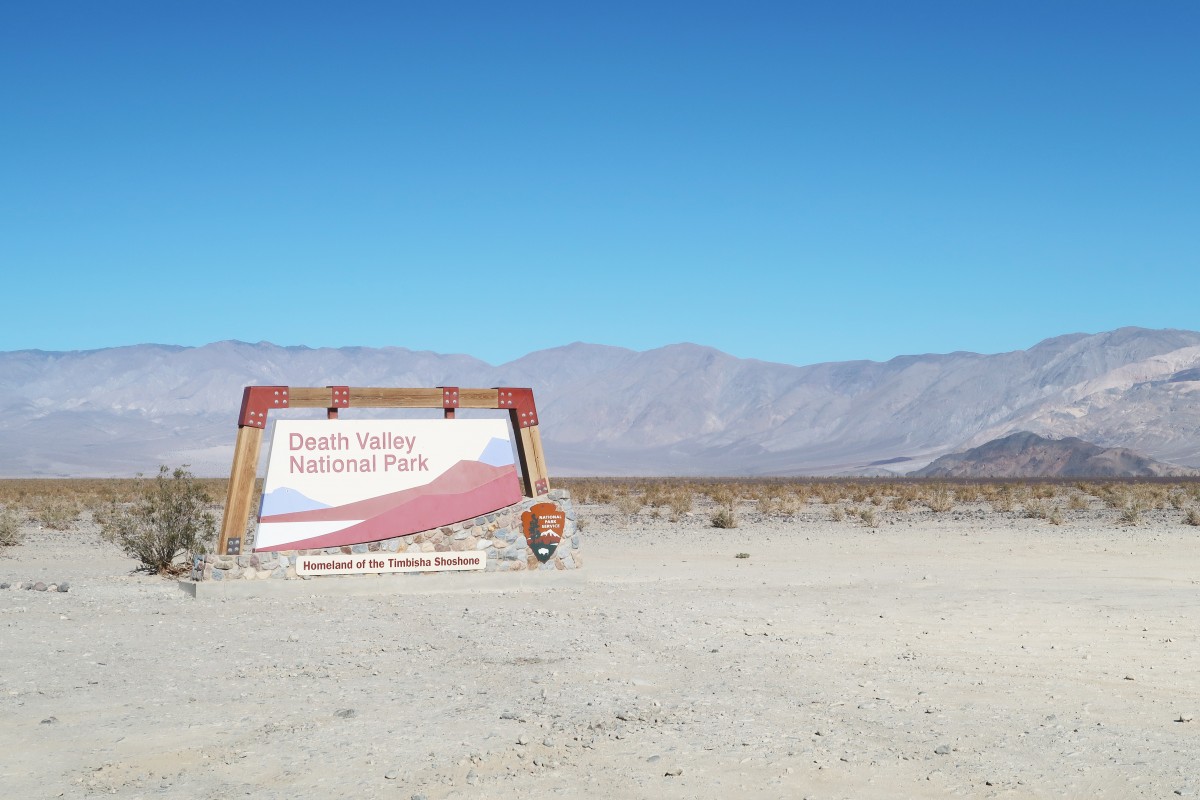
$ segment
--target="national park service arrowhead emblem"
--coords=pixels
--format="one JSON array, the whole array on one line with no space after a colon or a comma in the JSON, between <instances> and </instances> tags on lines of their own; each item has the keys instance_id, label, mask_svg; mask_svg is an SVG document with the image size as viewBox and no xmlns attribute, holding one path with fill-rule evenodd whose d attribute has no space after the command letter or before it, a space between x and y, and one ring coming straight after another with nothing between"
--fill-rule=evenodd
<instances>
[{"instance_id":1,"label":"national park service arrowhead emblem","mask_svg":"<svg viewBox=\"0 0 1200 800\"><path fill-rule=\"evenodd\" d=\"M561 540L565 527L565 513L554 503L544 502L535 504L521 515L523 532L529 545L539 562L546 563L554 554Z\"/></svg>"}]
</instances>

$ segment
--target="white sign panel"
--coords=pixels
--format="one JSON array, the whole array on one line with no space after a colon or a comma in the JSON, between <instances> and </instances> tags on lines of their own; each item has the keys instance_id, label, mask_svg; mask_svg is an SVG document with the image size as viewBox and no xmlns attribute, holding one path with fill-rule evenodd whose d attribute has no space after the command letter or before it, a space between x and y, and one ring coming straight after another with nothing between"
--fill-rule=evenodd
<instances>
[{"instance_id":1,"label":"white sign panel","mask_svg":"<svg viewBox=\"0 0 1200 800\"><path fill-rule=\"evenodd\" d=\"M497 419L466 420L279 420L275 422L254 550L269 551L338 547L386 539L431 529L479 516L519 502L522 497L507 420Z\"/></svg>"}]
</instances>

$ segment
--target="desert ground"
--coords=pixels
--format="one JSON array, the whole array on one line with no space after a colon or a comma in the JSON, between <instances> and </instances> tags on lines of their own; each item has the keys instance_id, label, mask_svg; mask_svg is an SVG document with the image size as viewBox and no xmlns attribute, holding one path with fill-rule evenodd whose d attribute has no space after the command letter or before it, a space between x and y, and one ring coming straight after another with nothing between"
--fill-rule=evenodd
<instances>
[{"instance_id":1,"label":"desert ground","mask_svg":"<svg viewBox=\"0 0 1200 800\"><path fill-rule=\"evenodd\" d=\"M583 493L585 567L574 582L553 574L504 575L395 577L396 592L351 596L326 594L315 579L291 595L195 600L170 579L135 572L136 563L103 538L88 513L58 530L24 518L21 543L0 550L0 647L0 783L5 797L276 798L614 797L619 798L1170 797L1200 793L1199 527L1186 524L1180 507L1147 508L1134 519L1092 497L1057 520L976 500L936 512L917 503L861 514L866 506L808 498L791 509L734 499L738 528L713 528L714 503L699 498L689 512L597 502ZM66 593L20 589L30 581L70 583Z\"/></svg>"}]
</instances>

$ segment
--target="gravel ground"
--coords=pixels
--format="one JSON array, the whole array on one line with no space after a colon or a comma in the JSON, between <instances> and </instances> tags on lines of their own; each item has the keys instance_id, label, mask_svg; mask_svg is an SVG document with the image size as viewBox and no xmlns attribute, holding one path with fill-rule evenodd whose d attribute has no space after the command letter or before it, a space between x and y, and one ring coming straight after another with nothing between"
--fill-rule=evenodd
<instances>
[{"instance_id":1,"label":"gravel ground","mask_svg":"<svg viewBox=\"0 0 1200 800\"><path fill-rule=\"evenodd\" d=\"M674 522L584 505L584 583L454 591L452 575L397 578L451 591L360 597L319 595L228 600L193 600L170 581L142 574L86 521L63 533L26 528L25 542L0 554L0 581L69 581L69 592L0 590L0 783L5 797L367 798L534 797L1170 797L1200 793L1200 673L1197 662L1200 530L1181 524L1178 512L1149 513L1141 525L1122 527L1110 510L1079 511L1062 526L972 508L953 514L890 511L874 529L811 509L793 517L763 518L744 511L741 528L718 531L703 512Z\"/></svg>"}]
</instances>

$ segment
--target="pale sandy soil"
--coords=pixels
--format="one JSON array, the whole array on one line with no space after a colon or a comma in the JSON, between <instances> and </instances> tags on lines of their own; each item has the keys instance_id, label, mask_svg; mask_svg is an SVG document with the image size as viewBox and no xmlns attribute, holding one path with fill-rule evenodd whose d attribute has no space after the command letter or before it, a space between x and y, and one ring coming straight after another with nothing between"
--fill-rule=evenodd
<instances>
[{"instance_id":1,"label":"pale sandy soil","mask_svg":"<svg viewBox=\"0 0 1200 800\"><path fill-rule=\"evenodd\" d=\"M88 523L60 533L27 529L26 542L0 556L0 581L69 579L68 594L0 590L0 797L17 797L516 798L548 796L633 798L1170 797L1200 792L1200 722L1177 722L1199 712L1200 532L1165 512L1131 528L1100 512L1077 515L1064 526L1000 515L893 514L876 530L807 513L796 519L749 519L732 532L708 528L703 514L684 521L626 520L585 505L585 584L362 597L311 596L196 601L162 579L129 574L134 564L99 539ZM396 579L448 582L456 576Z\"/></svg>"}]
</instances>

